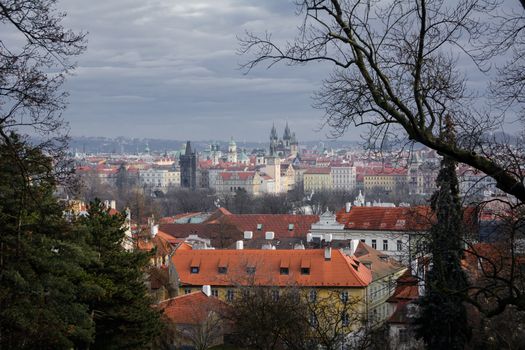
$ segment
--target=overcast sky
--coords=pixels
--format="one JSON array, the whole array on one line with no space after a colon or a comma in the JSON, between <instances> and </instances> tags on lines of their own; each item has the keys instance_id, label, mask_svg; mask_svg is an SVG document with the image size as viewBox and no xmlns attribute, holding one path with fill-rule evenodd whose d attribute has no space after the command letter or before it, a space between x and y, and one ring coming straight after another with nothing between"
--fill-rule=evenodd
<instances>
[{"instance_id":1,"label":"overcast sky","mask_svg":"<svg viewBox=\"0 0 525 350\"><path fill-rule=\"evenodd\" d=\"M273 122L281 135L286 121L300 140L324 139L329 131L325 129L319 131L323 113L311 107L311 97L331 68L329 64L311 64L307 66L291 67L278 65L269 70L259 67L245 76L239 69L239 63L248 58L236 55L238 44L237 38L247 30L258 32L271 31L275 38L292 38L301 20L296 14L292 0L61 0L57 6L69 13L64 24L71 29L88 31L88 51L78 58L78 67L65 86L70 93L69 106L64 115L73 136L124 136L135 137L204 140L225 140L232 136L239 141L249 140L260 141L267 140ZM343 139L355 139L362 130L352 130Z\"/></svg>"},{"instance_id":2,"label":"overcast sky","mask_svg":"<svg viewBox=\"0 0 525 350\"><path fill-rule=\"evenodd\" d=\"M190 0L69 0L59 2L59 7L69 13L65 24L72 29L88 31L88 51L78 58L78 67L65 86L70 93L69 106L63 117L69 122L72 135L120 136L183 139L229 139L261 141L267 139L274 121L281 135L286 121L301 140L324 139L327 129L318 133L323 112L311 108L311 95L331 67L319 65L304 67L278 67L268 70L261 67L246 75L239 69L239 63L247 58L236 55L238 47L237 36L242 36L246 29L257 31L271 30L278 36L293 37L300 20L291 1L283 0Z\"/></svg>"}]
</instances>

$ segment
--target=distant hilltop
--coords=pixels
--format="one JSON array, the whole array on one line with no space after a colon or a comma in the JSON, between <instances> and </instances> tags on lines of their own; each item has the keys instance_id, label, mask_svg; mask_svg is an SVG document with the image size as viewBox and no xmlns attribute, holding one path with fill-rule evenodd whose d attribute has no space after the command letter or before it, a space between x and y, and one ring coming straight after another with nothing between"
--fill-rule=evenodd
<instances>
[{"instance_id":1,"label":"distant hilltop","mask_svg":"<svg viewBox=\"0 0 525 350\"><path fill-rule=\"evenodd\" d=\"M150 152L159 154L176 151L183 149L187 140L176 140L145 138L141 139L137 138L118 137L114 138L86 136L80 137L71 137L69 144L69 150L84 153L101 153L130 154ZM353 148L359 146L359 142L352 141L330 140L319 140L315 141L301 141L301 145L310 149L320 145L320 143L335 148ZM194 141L190 135L187 139L191 140L192 147L198 151L203 151L211 144L220 144L222 149L227 149L229 140L208 140ZM268 141L255 142L248 140L237 140L238 146L247 149L264 148L268 148Z\"/></svg>"}]
</instances>

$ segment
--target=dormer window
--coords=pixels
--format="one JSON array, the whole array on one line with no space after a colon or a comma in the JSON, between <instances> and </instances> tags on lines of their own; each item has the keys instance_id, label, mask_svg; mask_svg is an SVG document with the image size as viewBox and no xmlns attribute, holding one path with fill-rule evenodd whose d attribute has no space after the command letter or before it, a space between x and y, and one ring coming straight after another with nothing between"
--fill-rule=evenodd
<instances>
[{"instance_id":1,"label":"dormer window","mask_svg":"<svg viewBox=\"0 0 525 350\"><path fill-rule=\"evenodd\" d=\"M309 275L310 273L310 268L308 267L302 267L301 270L301 274L304 275Z\"/></svg>"},{"instance_id":2,"label":"dormer window","mask_svg":"<svg viewBox=\"0 0 525 350\"><path fill-rule=\"evenodd\" d=\"M253 266L249 266L248 268L247 266L246 272L251 275L255 274L256 270L257 269Z\"/></svg>"},{"instance_id":3,"label":"dormer window","mask_svg":"<svg viewBox=\"0 0 525 350\"><path fill-rule=\"evenodd\" d=\"M294 229L294 224L289 224L288 226L288 230L291 231L295 230Z\"/></svg>"},{"instance_id":4,"label":"dormer window","mask_svg":"<svg viewBox=\"0 0 525 350\"><path fill-rule=\"evenodd\" d=\"M257 224L257 230L260 231L262 230L262 226L264 225L261 224Z\"/></svg>"},{"instance_id":5,"label":"dormer window","mask_svg":"<svg viewBox=\"0 0 525 350\"><path fill-rule=\"evenodd\" d=\"M218 273L221 274L226 274L227 272L227 267L223 266L219 267L218 268Z\"/></svg>"},{"instance_id":6,"label":"dormer window","mask_svg":"<svg viewBox=\"0 0 525 350\"><path fill-rule=\"evenodd\" d=\"M281 267L280 270L280 274L283 275L288 275L289 273L289 269L286 267Z\"/></svg>"},{"instance_id":7,"label":"dormer window","mask_svg":"<svg viewBox=\"0 0 525 350\"><path fill-rule=\"evenodd\" d=\"M199 273L200 264L200 260L196 258L193 258L190 265L190 271L192 274L196 274Z\"/></svg>"}]
</instances>

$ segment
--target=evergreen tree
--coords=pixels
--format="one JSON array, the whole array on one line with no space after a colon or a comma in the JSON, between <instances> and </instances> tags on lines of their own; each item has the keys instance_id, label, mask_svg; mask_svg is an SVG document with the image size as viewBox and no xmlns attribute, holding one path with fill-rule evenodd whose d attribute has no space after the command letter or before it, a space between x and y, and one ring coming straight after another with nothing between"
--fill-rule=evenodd
<instances>
[{"instance_id":1,"label":"evergreen tree","mask_svg":"<svg viewBox=\"0 0 525 350\"><path fill-rule=\"evenodd\" d=\"M78 228L87 238L88 245L99 255L97 261L87 269L89 273L103 290L103 295L88 301L95 325L96 333L94 341L91 347L97 349L145 349L150 348L153 340L160 332L160 314L151 307L152 301L148 296L146 287L144 283L146 269L149 263L150 255L142 252L130 252L123 249L124 229L125 216L121 214L110 215L108 210L98 201L94 201L89 207L87 216L79 219Z\"/></svg>"},{"instance_id":2,"label":"evergreen tree","mask_svg":"<svg viewBox=\"0 0 525 350\"><path fill-rule=\"evenodd\" d=\"M62 207L53 196L56 181L50 170L52 166L50 159L42 154L40 149L30 146L14 133L0 142L0 349L67 349L73 347L76 342L89 342L93 335L94 328L90 319L87 306L80 301L86 291L93 290L90 286L83 267L89 265L93 256L77 242L77 238L70 235L70 225L64 218Z\"/></svg>"},{"instance_id":3,"label":"evergreen tree","mask_svg":"<svg viewBox=\"0 0 525 350\"><path fill-rule=\"evenodd\" d=\"M434 193L431 199L431 206L436 218L436 224L430 229L430 251L432 258L432 265L427 275L425 295L420 299L421 312L417 322L418 326L417 330L419 337L423 337L428 349L463 349L470 339L471 331L468 324L466 310L464 302L468 284L466 275L461 266L463 230L463 214L459 194L459 187L456 172L456 162L444 155L437 181L438 190ZM445 136L445 141L452 141L453 137L452 127L449 119Z\"/></svg>"}]
</instances>

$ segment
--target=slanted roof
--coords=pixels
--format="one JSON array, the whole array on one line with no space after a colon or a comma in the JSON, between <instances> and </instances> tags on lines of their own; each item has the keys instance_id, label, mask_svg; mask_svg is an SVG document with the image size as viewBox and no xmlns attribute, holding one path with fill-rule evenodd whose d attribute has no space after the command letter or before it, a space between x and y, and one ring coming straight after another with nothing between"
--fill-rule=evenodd
<instances>
[{"instance_id":1,"label":"slanted roof","mask_svg":"<svg viewBox=\"0 0 525 350\"><path fill-rule=\"evenodd\" d=\"M344 208L336 214L336 220L345 225L345 229L384 231L424 231L428 230L431 224L432 213L430 207L426 206L408 207L359 207L355 206L347 213Z\"/></svg>"},{"instance_id":2,"label":"slanted roof","mask_svg":"<svg viewBox=\"0 0 525 350\"><path fill-rule=\"evenodd\" d=\"M325 261L324 249L311 249L307 250L194 250L176 251L172 258L182 285L200 285L224 286L254 283L258 285L279 286L288 286L293 285L317 287L363 287L368 285L372 280L371 272L354 258L346 255L341 250L332 250L331 259ZM224 274L218 274L218 267L224 259L228 259L228 272ZM196 258L200 263L199 273L190 273L190 266ZM289 275L280 275L280 267L288 262ZM301 274L301 267L310 267L310 274ZM253 275L247 273L247 267L256 267Z\"/></svg>"},{"instance_id":3,"label":"slanted roof","mask_svg":"<svg viewBox=\"0 0 525 350\"><path fill-rule=\"evenodd\" d=\"M241 232L248 231L253 231L254 235L253 240L264 236L264 232L271 231L275 233L275 238L277 239L287 237L306 237L306 234L311 230L311 225L319 220L319 215L302 215L280 214L233 214L228 216L224 217L224 221L234 226ZM257 226L258 224L262 224L262 229L258 231ZM293 228L290 231L290 224L293 224Z\"/></svg>"},{"instance_id":4,"label":"slanted roof","mask_svg":"<svg viewBox=\"0 0 525 350\"><path fill-rule=\"evenodd\" d=\"M166 300L160 303L159 307L170 321L176 324L195 325L204 323L211 312L220 312L229 306L217 298L212 296L208 297L202 291L198 291Z\"/></svg>"},{"instance_id":5,"label":"slanted roof","mask_svg":"<svg viewBox=\"0 0 525 350\"><path fill-rule=\"evenodd\" d=\"M362 242L359 243L354 254L357 259L364 264L370 264L373 280L377 280L390 275L400 272L407 268L387 255L382 253Z\"/></svg>"}]
</instances>

